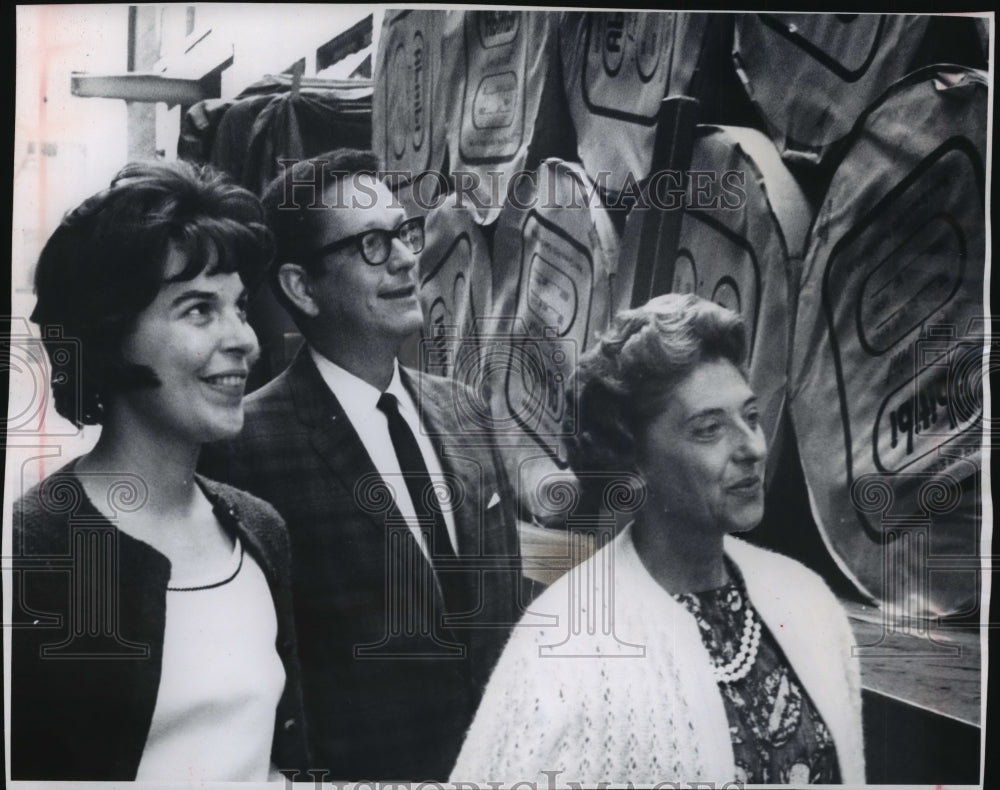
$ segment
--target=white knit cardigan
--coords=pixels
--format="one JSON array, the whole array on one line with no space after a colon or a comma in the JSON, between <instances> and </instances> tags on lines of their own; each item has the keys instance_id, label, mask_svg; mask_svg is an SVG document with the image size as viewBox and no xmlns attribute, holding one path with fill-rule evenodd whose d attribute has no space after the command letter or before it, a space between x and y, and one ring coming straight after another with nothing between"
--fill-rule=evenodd
<instances>
[{"instance_id":1,"label":"white knit cardigan","mask_svg":"<svg viewBox=\"0 0 1000 790\"><path fill-rule=\"evenodd\" d=\"M533 603L512 636L490 680L451 776L452 782L536 782L539 790L611 782L651 786L663 782L729 782L737 778L725 706L693 616L653 579L639 559L628 528L617 539L555 583ZM724 550L742 573L751 602L776 639L832 735L844 784L864 784L859 667L851 652L854 640L843 609L818 575L790 558L727 536Z\"/></svg>"}]
</instances>

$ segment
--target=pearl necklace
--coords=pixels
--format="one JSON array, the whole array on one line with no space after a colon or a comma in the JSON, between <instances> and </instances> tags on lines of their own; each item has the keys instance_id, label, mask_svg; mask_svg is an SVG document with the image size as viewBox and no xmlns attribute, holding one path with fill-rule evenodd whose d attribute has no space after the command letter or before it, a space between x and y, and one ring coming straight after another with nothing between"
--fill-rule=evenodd
<instances>
[{"instance_id":1,"label":"pearl necklace","mask_svg":"<svg viewBox=\"0 0 1000 790\"><path fill-rule=\"evenodd\" d=\"M716 662L713 668L713 675L718 683L732 683L742 679L747 675L755 662L760 644L761 624L753 615L752 609L747 601L745 612L745 620L740 642L740 648L736 655L730 662L723 664Z\"/></svg>"}]
</instances>

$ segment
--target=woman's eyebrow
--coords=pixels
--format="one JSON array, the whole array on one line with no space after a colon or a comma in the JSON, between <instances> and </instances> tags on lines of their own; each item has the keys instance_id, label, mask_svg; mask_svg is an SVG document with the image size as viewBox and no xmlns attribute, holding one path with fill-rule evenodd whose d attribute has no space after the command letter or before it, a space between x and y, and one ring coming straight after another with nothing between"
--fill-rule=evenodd
<instances>
[{"instance_id":1,"label":"woman's eyebrow","mask_svg":"<svg viewBox=\"0 0 1000 790\"><path fill-rule=\"evenodd\" d=\"M686 418L684 422L688 422L707 417L723 415L725 410L720 407L714 407L700 410L693 413Z\"/></svg>"},{"instance_id":2,"label":"woman's eyebrow","mask_svg":"<svg viewBox=\"0 0 1000 790\"><path fill-rule=\"evenodd\" d=\"M218 299L218 294L213 291L208 291L195 289L191 289L180 294L171 300L170 306L175 307L187 301L194 300L208 300L212 301Z\"/></svg>"},{"instance_id":3,"label":"woman's eyebrow","mask_svg":"<svg viewBox=\"0 0 1000 790\"><path fill-rule=\"evenodd\" d=\"M713 407L702 409L695 412L685 418L685 422L693 421L701 418L724 415L726 410L722 407ZM758 400L758 396L752 395L746 399L742 405L743 408L757 404Z\"/></svg>"}]
</instances>

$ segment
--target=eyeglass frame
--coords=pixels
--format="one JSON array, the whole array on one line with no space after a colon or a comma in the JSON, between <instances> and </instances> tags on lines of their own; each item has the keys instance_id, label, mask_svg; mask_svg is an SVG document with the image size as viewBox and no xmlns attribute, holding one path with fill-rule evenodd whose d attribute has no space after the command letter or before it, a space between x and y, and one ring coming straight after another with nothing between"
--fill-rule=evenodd
<instances>
[{"instance_id":1,"label":"eyeglass frame","mask_svg":"<svg viewBox=\"0 0 1000 790\"><path fill-rule=\"evenodd\" d=\"M392 230L381 228L370 228L360 232L326 244L305 256L305 260L314 260L345 248L354 243L361 258L368 265L374 267L384 265L391 255L393 240L398 239L413 253L420 253L425 247L425 218L419 215L405 220ZM363 239L370 234L385 234L390 238L385 258L377 262L370 260L364 250ZM418 249L413 249L402 237L403 230L417 226L420 230L422 242Z\"/></svg>"}]
</instances>

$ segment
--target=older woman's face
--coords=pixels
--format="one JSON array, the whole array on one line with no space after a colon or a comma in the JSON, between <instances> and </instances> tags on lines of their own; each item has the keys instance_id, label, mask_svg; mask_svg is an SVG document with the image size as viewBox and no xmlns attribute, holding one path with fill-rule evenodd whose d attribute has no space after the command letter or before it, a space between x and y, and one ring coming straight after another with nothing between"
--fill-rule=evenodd
<instances>
[{"instance_id":1,"label":"older woman's face","mask_svg":"<svg viewBox=\"0 0 1000 790\"><path fill-rule=\"evenodd\" d=\"M669 518L681 520L691 528L724 534L749 530L761 521L764 503L763 479L767 447L759 421L757 400L740 371L730 361L718 360L701 364L679 383L671 394L663 411L650 422L644 435L638 437L638 463L652 496Z\"/></svg>"}]
</instances>

